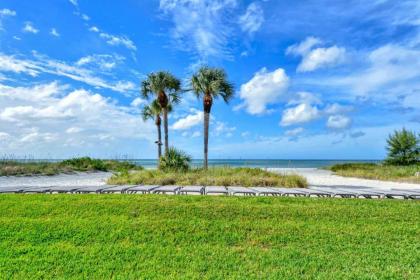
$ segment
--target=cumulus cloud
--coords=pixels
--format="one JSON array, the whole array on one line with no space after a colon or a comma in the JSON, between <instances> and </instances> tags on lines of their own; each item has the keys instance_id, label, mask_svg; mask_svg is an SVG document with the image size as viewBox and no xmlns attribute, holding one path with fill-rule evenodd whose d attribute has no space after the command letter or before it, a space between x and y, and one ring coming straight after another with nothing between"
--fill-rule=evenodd
<instances>
[{"instance_id":1,"label":"cumulus cloud","mask_svg":"<svg viewBox=\"0 0 420 280\"><path fill-rule=\"evenodd\" d=\"M318 118L320 115L320 113L317 107L304 103L301 104L295 107L289 108L283 111L282 118L280 124L280 125L284 126L288 126L301 123L305 123L313 120Z\"/></svg>"},{"instance_id":2,"label":"cumulus cloud","mask_svg":"<svg viewBox=\"0 0 420 280\"><path fill-rule=\"evenodd\" d=\"M75 143L79 144L83 142L89 145L100 145L106 142L114 141L127 141L137 139L152 140L154 129L152 124L144 123L136 111L129 107L121 106L114 100L93 92L82 89L76 90L70 90L68 86L54 82L49 84L43 84L27 87L13 87L0 84L0 102L2 106L0 110L0 131L10 135L9 146L0 148L4 151L31 151L29 144L33 144L39 150L43 148L57 152L61 151L64 145Z\"/></svg>"},{"instance_id":3,"label":"cumulus cloud","mask_svg":"<svg viewBox=\"0 0 420 280\"><path fill-rule=\"evenodd\" d=\"M172 125L172 129L177 130L186 130L199 124L203 122L204 118L204 114L202 111L198 111L193 114L188 115L185 117L178 120Z\"/></svg>"},{"instance_id":4,"label":"cumulus cloud","mask_svg":"<svg viewBox=\"0 0 420 280\"><path fill-rule=\"evenodd\" d=\"M311 51L306 55L303 58L297 69L298 72L308 72L313 71L319 68L324 68L324 67L336 65L344 60L345 53L345 49L337 46L333 46L328 48L318 48Z\"/></svg>"},{"instance_id":5,"label":"cumulus cloud","mask_svg":"<svg viewBox=\"0 0 420 280\"><path fill-rule=\"evenodd\" d=\"M267 113L267 106L271 104L276 104L283 100L289 85L289 79L284 70L285 69L279 68L271 72L270 72L265 68L263 68L257 72L251 80L241 86L240 91L240 97L244 101L237 109L245 107L246 111L253 115Z\"/></svg>"},{"instance_id":6,"label":"cumulus cloud","mask_svg":"<svg viewBox=\"0 0 420 280\"><path fill-rule=\"evenodd\" d=\"M321 47L315 48L314 47L319 45L324 44L319 38L313 37L308 37L302 42L298 44L293 45L287 48L286 54L290 54L300 56L302 57L302 61L300 63L297 68L297 72L308 72L313 71L320 68L324 68L336 65L344 61L345 55L346 53L345 48L333 46L326 48Z\"/></svg>"},{"instance_id":7,"label":"cumulus cloud","mask_svg":"<svg viewBox=\"0 0 420 280\"><path fill-rule=\"evenodd\" d=\"M39 30L35 28L32 22L25 22L25 24L22 30L23 32L28 33L36 34L40 31Z\"/></svg>"},{"instance_id":8,"label":"cumulus cloud","mask_svg":"<svg viewBox=\"0 0 420 280\"><path fill-rule=\"evenodd\" d=\"M249 34L253 34L254 33L260 29L264 21L264 14L263 10L259 4L255 2L252 2L247 8L245 13L239 18L239 22L241 29Z\"/></svg>"},{"instance_id":9,"label":"cumulus cloud","mask_svg":"<svg viewBox=\"0 0 420 280\"><path fill-rule=\"evenodd\" d=\"M348 128L351 124L351 120L350 118L343 115L333 115L329 117L327 121L327 127L333 129L343 129Z\"/></svg>"},{"instance_id":10,"label":"cumulus cloud","mask_svg":"<svg viewBox=\"0 0 420 280\"><path fill-rule=\"evenodd\" d=\"M177 47L183 50L192 51L198 55L202 59L206 59L209 57L229 57L230 53L227 49L229 38L232 34L228 23L230 18L229 14L237 5L237 0L231 0L160 0L160 8L166 16L168 16L173 24L171 31L172 38L174 39Z\"/></svg>"}]
</instances>

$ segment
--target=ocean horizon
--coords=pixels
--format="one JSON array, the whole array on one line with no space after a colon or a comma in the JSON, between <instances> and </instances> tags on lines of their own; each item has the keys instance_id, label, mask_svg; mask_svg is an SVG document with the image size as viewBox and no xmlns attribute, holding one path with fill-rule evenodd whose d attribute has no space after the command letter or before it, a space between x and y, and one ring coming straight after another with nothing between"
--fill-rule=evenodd
<instances>
[{"instance_id":1,"label":"ocean horizon","mask_svg":"<svg viewBox=\"0 0 420 280\"><path fill-rule=\"evenodd\" d=\"M337 160L335 159L263 159L209 159L209 166L213 167L220 166L243 167L273 168L320 168L330 166L335 164L352 163L378 163L383 160L378 160L368 159L364 160L342 159ZM148 168L153 168L157 167L157 159L140 159L118 158L112 160L126 161ZM33 162L39 162L43 161L48 162L57 162L64 159L13 159L18 161ZM203 159L193 159L191 163L191 167L199 167L203 165Z\"/></svg>"}]
</instances>

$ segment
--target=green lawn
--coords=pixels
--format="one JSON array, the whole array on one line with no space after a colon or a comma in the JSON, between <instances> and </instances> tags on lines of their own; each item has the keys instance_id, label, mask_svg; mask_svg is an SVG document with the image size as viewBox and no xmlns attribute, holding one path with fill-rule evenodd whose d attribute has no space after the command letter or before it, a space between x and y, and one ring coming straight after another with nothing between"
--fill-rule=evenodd
<instances>
[{"instance_id":1,"label":"green lawn","mask_svg":"<svg viewBox=\"0 0 420 280\"><path fill-rule=\"evenodd\" d=\"M200 196L108 195L0 195L0 279L36 279L193 279L419 279L420 269L420 203L415 201L322 199L218 197Z\"/></svg>"}]
</instances>

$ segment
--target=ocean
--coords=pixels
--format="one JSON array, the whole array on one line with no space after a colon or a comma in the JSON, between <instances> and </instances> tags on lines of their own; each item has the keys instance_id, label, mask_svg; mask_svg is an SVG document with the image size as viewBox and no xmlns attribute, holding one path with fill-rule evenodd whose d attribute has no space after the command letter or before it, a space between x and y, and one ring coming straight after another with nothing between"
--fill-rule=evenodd
<instances>
[{"instance_id":1,"label":"ocean","mask_svg":"<svg viewBox=\"0 0 420 280\"><path fill-rule=\"evenodd\" d=\"M220 166L243 167L248 167L271 168L319 168L329 166L336 164L347 163L377 163L381 160L287 160L265 159L209 159L209 166ZM130 160L126 160L136 164L144 166L146 168L153 168L157 166L157 161L152 159L132 159ZM192 160L192 166L199 167L203 165L203 160Z\"/></svg>"},{"instance_id":2,"label":"ocean","mask_svg":"<svg viewBox=\"0 0 420 280\"><path fill-rule=\"evenodd\" d=\"M242 167L274 168L320 168L330 166L335 164L350 163L375 163L382 162L379 160L296 160L274 159L209 159L209 166L219 166ZM115 160L132 162L137 165L140 165L146 168L157 168L157 159L115 159ZM63 159L13 159L18 161L33 162L57 162ZM194 167L199 167L203 165L203 159L193 159L191 165Z\"/></svg>"}]
</instances>

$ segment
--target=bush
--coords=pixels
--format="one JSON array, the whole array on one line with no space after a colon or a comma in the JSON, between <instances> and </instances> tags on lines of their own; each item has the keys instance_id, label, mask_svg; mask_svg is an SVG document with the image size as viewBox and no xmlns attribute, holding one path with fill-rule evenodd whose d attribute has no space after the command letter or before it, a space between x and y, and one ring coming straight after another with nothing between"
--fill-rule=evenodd
<instances>
[{"instance_id":1,"label":"bush","mask_svg":"<svg viewBox=\"0 0 420 280\"><path fill-rule=\"evenodd\" d=\"M400 131L395 131L387 140L387 144L388 156L386 160L386 164L401 165L408 165L418 163L420 160L420 140L415 132L408 131L404 128Z\"/></svg>"},{"instance_id":2,"label":"bush","mask_svg":"<svg viewBox=\"0 0 420 280\"><path fill-rule=\"evenodd\" d=\"M182 171L182 172L186 171L190 168L191 158L191 157L182 151L175 149L177 148L171 147L168 151L164 156L160 158L159 165L159 169L163 171Z\"/></svg>"}]
</instances>

